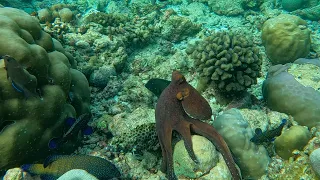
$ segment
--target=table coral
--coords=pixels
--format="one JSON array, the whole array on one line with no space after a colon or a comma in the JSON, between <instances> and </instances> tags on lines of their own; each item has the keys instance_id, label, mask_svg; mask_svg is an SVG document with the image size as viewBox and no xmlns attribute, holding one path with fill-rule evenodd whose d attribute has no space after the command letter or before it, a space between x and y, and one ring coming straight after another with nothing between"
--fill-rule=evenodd
<instances>
[{"instance_id":1,"label":"table coral","mask_svg":"<svg viewBox=\"0 0 320 180\"><path fill-rule=\"evenodd\" d=\"M49 154L47 144L52 137L62 135L63 131L64 121L66 117L75 117L85 113L90 113L89 108L89 87L86 78L78 71L71 68L71 62L73 58L63 50L61 44L57 41L52 39L48 34L41 30L38 20L24 12L20 10L12 8L0 8L0 56L8 55L14 58L30 74L36 77L37 81L37 86L41 97L25 99L22 93L17 92L11 85L11 80L7 78L7 73L5 69L0 68L0 124L8 122L14 122L0 130L0 154L2 155L0 159L0 169L5 169L44 158ZM77 105L68 103L67 98L70 92L74 95L73 103L77 102ZM74 138L69 142L76 142ZM83 89L74 89L73 87L81 88ZM71 147L69 151L74 150Z\"/></svg>"}]
</instances>

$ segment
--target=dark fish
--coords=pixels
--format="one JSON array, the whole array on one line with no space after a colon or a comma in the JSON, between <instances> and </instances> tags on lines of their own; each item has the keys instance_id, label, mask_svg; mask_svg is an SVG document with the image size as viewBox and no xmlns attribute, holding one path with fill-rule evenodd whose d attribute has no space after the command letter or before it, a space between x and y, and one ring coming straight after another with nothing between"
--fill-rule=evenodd
<instances>
[{"instance_id":1,"label":"dark fish","mask_svg":"<svg viewBox=\"0 0 320 180\"><path fill-rule=\"evenodd\" d=\"M22 170L27 172L33 175L40 175L41 179L48 179L52 180L58 178L70 170L75 169L81 169L86 171L94 176L100 180L105 180L120 177L120 173L114 164L105 159L93 156L85 155L53 155L55 156L50 156L45 160L43 164L26 164L21 167Z\"/></svg>"},{"instance_id":2,"label":"dark fish","mask_svg":"<svg viewBox=\"0 0 320 180\"><path fill-rule=\"evenodd\" d=\"M163 90L169 85L171 81L166 80L162 79L155 78L151 79L145 84L145 87L153 93L158 97L159 97Z\"/></svg>"},{"instance_id":3,"label":"dark fish","mask_svg":"<svg viewBox=\"0 0 320 180\"><path fill-rule=\"evenodd\" d=\"M256 129L254 137L251 138L250 141L256 144L261 144L265 142L271 142L275 140L275 137L280 136L283 128L285 125L287 121L286 119L283 119L280 125L276 128L272 130L268 130L264 132L259 128Z\"/></svg>"},{"instance_id":4,"label":"dark fish","mask_svg":"<svg viewBox=\"0 0 320 180\"><path fill-rule=\"evenodd\" d=\"M66 119L66 123L67 127L69 127L67 131L62 135L62 137L57 138L53 138L49 141L48 145L50 149L55 149L59 148L60 145L68 141L69 138L76 134L81 130L83 135L89 135L93 133L93 131L92 127L88 126L87 124L91 117L89 114L84 114L80 116L77 119L70 117Z\"/></svg>"},{"instance_id":5,"label":"dark fish","mask_svg":"<svg viewBox=\"0 0 320 180\"><path fill-rule=\"evenodd\" d=\"M5 67L6 71L7 69L7 78L11 80L12 87L17 91L21 93L26 97L24 98L35 97L40 97L37 93L37 78L33 75L32 75L26 70L12 57L8 55L6 55L2 57L4 59Z\"/></svg>"}]
</instances>

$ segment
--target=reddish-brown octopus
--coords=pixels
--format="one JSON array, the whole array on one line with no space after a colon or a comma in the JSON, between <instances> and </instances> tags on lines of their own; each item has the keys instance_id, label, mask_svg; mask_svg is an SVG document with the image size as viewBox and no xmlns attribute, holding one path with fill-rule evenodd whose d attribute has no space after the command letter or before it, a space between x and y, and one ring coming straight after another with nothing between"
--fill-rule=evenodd
<instances>
[{"instance_id":1,"label":"reddish-brown octopus","mask_svg":"<svg viewBox=\"0 0 320 180\"><path fill-rule=\"evenodd\" d=\"M160 142L163 157L162 164L162 171L166 173L169 180L176 179L173 166L172 143L172 134L173 130L177 131L182 136L184 143L189 155L194 162L198 162L192 147L191 132L204 136L212 142L222 155L229 169L234 180L240 180L241 177L237 169L231 153L226 143L221 135L210 125L199 120L206 120L211 118L212 111L208 103L191 85L187 83L185 77L175 70L172 74L172 80L168 87L162 92L158 100L155 113L157 134Z\"/></svg>"}]
</instances>

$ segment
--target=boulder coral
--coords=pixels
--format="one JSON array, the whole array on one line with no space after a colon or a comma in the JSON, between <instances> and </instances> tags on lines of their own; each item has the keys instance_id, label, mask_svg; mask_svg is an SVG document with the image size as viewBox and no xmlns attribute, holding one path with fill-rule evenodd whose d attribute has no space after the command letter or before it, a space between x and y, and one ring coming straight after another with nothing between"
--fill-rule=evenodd
<instances>
[{"instance_id":1,"label":"boulder coral","mask_svg":"<svg viewBox=\"0 0 320 180\"><path fill-rule=\"evenodd\" d=\"M289 159L292 155L292 152L297 149L298 150L302 150L303 148L308 142L311 138L311 134L308 129L308 128L301 126L298 125L290 127L287 131L286 129L278 138L277 137L274 143L276 153L281 157L285 159Z\"/></svg>"},{"instance_id":2,"label":"boulder coral","mask_svg":"<svg viewBox=\"0 0 320 180\"><path fill-rule=\"evenodd\" d=\"M317 176L320 177L320 148L319 148L315 150L310 154L310 159L311 165Z\"/></svg>"},{"instance_id":3,"label":"boulder coral","mask_svg":"<svg viewBox=\"0 0 320 180\"><path fill-rule=\"evenodd\" d=\"M286 14L282 14L278 16L268 20L263 24L262 31L262 42L266 50L266 53L268 57L273 64L283 64L292 62L299 58L304 58L309 54L310 50L311 42L310 35L311 31L307 27L307 22L297 16L293 15Z\"/></svg>"},{"instance_id":4,"label":"boulder coral","mask_svg":"<svg viewBox=\"0 0 320 180\"><path fill-rule=\"evenodd\" d=\"M242 177L246 179L258 179L267 172L266 170L270 160L266 150L263 145L258 146L249 140L253 137L254 133L246 119L242 116L241 112L237 109L229 109L219 116L213 121L213 125L217 130L223 137L227 143L234 156L238 166L241 170Z\"/></svg>"},{"instance_id":5,"label":"boulder coral","mask_svg":"<svg viewBox=\"0 0 320 180\"><path fill-rule=\"evenodd\" d=\"M263 84L262 90L263 96L267 103L267 106L273 110L284 113L288 114L294 117L294 120L300 124L298 125L306 126L310 128L315 127L320 125L320 113L319 109L320 105L320 92L311 87L307 87L298 82L293 75L287 72L292 64L287 64L285 65L279 65L273 66L269 69L267 77Z\"/></svg>"},{"instance_id":6,"label":"boulder coral","mask_svg":"<svg viewBox=\"0 0 320 180\"><path fill-rule=\"evenodd\" d=\"M37 80L37 88L39 93L39 97L35 97L25 98L22 93L15 90L12 85L11 78L7 79L7 73L4 68L0 68L0 128L0 152L1 156L0 161L0 169L4 170L8 168L18 166L24 163L30 163L45 157L49 154L48 143L51 138L61 136L63 133L64 120L68 117L75 117L85 113L90 113L89 106L89 101L90 95L88 82L83 74L70 67L74 62L72 56L64 51L60 43L52 38L46 33L41 28L38 20L21 10L10 8L0 8L0 56L8 55L14 58L23 67L25 67L26 76L35 76ZM3 61L0 61L0 66L3 66ZM75 142L76 138L70 141ZM72 151L71 147L68 151Z\"/></svg>"}]
</instances>

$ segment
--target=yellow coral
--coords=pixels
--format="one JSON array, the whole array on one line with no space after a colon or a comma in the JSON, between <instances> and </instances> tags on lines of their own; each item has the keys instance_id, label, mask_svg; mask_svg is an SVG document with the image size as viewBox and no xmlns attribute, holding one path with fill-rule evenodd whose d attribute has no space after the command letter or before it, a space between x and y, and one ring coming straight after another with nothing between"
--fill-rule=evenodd
<instances>
[{"instance_id":1,"label":"yellow coral","mask_svg":"<svg viewBox=\"0 0 320 180\"><path fill-rule=\"evenodd\" d=\"M267 20L264 24L262 30L262 42L266 49L267 55L273 64L283 64L292 62L297 59L302 57L306 57L310 50L311 41L310 38L310 30L306 26L308 23L297 16L286 14L282 14L274 18Z\"/></svg>"}]
</instances>

